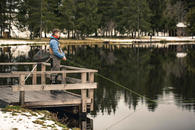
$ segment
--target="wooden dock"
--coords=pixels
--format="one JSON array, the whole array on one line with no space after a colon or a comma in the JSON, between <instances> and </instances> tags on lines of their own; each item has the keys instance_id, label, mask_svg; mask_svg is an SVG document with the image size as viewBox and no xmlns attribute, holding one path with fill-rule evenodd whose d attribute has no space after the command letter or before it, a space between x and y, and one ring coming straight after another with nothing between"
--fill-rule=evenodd
<instances>
[{"instance_id":1,"label":"wooden dock","mask_svg":"<svg viewBox=\"0 0 195 130\"><path fill-rule=\"evenodd\" d=\"M1 101L7 104L18 104L24 107L34 108L53 107L77 106L81 107L81 112L87 112L87 109L93 112L94 106L94 91L97 87L97 83L94 82L94 73L98 72L95 70L70 66L61 65L61 71L50 71L50 63L41 62L41 63L32 62L24 63L0 63L0 67L3 66L24 66L26 65L34 67L38 64L41 68L39 72L36 67L33 72L29 71L12 71L9 73L0 73L0 78L18 78L19 83L15 85L0 85L0 101ZM45 82L50 78L51 74L56 74L61 75L61 84L52 84ZM31 84L27 84L25 79L29 74L31 74L29 79L32 80ZM61 90L55 93L51 93L51 90ZM68 90L77 90L77 93L70 92ZM77 78L71 76L77 73ZM38 78L42 79L38 84ZM80 94L78 94L78 91L80 91Z\"/></svg>"}]
</instances>

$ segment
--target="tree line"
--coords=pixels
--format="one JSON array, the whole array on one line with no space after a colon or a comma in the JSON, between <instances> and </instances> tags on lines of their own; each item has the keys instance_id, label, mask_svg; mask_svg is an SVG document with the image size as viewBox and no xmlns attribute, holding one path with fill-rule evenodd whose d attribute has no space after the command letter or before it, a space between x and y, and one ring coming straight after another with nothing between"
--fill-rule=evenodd
<instances>
[{"instance_id":1,"label":"tree line","mask_svg":"<svg viewBox=\"0 0 195 130\"><path fill-rule=\"evenodd\" d=\"M13 23L20 31L30 31L30 38L32 39L36 37L47 37L47 33L51 32L52 28L59 28L66 34L68 38L83 38L91 36L102 37L118 37L116 36L139 37L145 35L152 34L160 32L169 33L170 36L176 36L176 24L179 22L186 22L188 29L189 34L193 34L195 31L195 2L192 0L111 0L113 1L105 0L38 0L0 0L0 36L6 30L11 31ZM44 32L45 36L42 36L42 32Z\"/></svg>"}]
</instances>

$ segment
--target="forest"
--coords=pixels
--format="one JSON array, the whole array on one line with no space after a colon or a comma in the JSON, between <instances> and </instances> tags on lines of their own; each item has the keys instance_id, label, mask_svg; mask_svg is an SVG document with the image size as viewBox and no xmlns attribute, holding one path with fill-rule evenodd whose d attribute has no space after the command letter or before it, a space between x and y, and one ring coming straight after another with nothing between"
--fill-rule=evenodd
<instances>
[{"instance_id":1,"label":"forest","mask_svg":"<svg viewBox=\"0 0 195 130\"><path fill-rule=\"evenodd\" d=\"M37 37L48 37L47 35L53 28L57 28L61 29L63 33L67 35L67 38L74 38L97 37L124 37L124 36L133 38L147 35L156 33L160 32L167 33L171 36L176 36L176 26L178 22L184 22L187 26L187 30L189 35L195 35L195 0L111 0L113 1L105 0L37 0L0 0L0 37L2 37L2 33L6 30L11 31L13 26L16 26L19 30L24 31L30 31L30 39L33 39Z\"/></svg>"}]
</instances>

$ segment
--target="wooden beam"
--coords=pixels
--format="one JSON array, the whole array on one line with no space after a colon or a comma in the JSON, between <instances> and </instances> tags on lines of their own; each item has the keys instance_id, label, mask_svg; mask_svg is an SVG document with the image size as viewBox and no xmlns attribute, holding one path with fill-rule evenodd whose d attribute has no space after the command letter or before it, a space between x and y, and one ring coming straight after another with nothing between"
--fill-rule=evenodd
<instances>
[{"instance_id":1,"label":"wooden beam","mask_svg":"<svg viewBox=\"0 0 195 130\"><path fill-rule=\"evenodd\" d=\"M82 121L82 130L87 130L87 124L86 120L84 121Z\"/></svg>"},{"instance_id":2,"label":"wooden beam","mask_svg":"<svg viewBox=\"0 0 195 130\"><path fill-rule=\"evenodd\" d=\"M37 64L37 62L14 62L16 63L12 62L7 62L3 63L0 63L0 65L7 65L5 66L10 65L30 65Z\"/></svg>"},{"instance_id":3,"label":"wooden beam","mask_svg":"<svg viewBox=\"0 0 195 130\"><path fill-rule=\"evenodd\" d=\"M67 100L63 100L49 101L39 101L29 102L25 102L24 107L30 107L34 108L43 107L51 107L66 106L71 106L80 105L82 101L80 100L82 99L69 99ZM86 102L89 103L90 103L90 99L86 99Z\"/></svg>"},{"instance_id":4,"label":"wooden beam","mask_svg":"<svg viewBox=\"0 0 195 130\"><path fill-rule=\"evenodd\" d=\"M32 79L32 83L33 85L37 84L37 75L38 74L34 73ZM37 66L34 70L35 73L37 70ZM36 65L35 63L33 66L33 69Z\"/></svg>"},{"instance_id":5,"label":"wooden beam","mask_svg":"<svg viewBox=\"0 0 195 130\"><path fill-rule=\"evenodd\" d=\"M48 74L52 74L57 73L58 74L67 73L65 74L70 73L83 73L87 72L85 73L94 72L99 72L96 70L64 70L60 71L43 71L31 72L33 73L32 74L36 73L34 74L44 74L42 73ZM29 75L27 74L32 73L29 71L13 71L10 73L15 74Z\"/></svg>"},{"instance_id":6,"label":"wooden beam","mask_svg":"<svg viewBox=\"0 0 195 130\"><path fill-rule=\"evenodd\" d=\"M88 95L91 100L90 109L90 111L93 111L94 109L94 89L89 89L88 91ZM92 83L94 82L94 73L92 72L93 73L89 73L89 82Z\"/></svg>"},{"instance_id":7,"label":"wooden beam","mask_svg":"<svg viewBox=\"0 0 195 130\"><path fill-rule=\"evenodd\" d=\"M45 84L46 80L45 76L46 66L43 64L41 64L41 73L42 71L41 76L41 84ZM35 74L36 74L36 73L35 72Z\"/></svg>"},{"instance_id":8,"label":"wooden beam","mask_svg":"<svg viewBox=\"0 0 195 130\"><path fill-rule=\"evenodd\" d=\"M24 91L20 91L19 98L19 102L21 106L24 105L25 99L25 92ZM25 75L20 75L20 87L24 85L25 83Z\"/></svg>"},{"instance_id":9,"label":"wooden beam","mask_svg":"<svg viewBox=\"0 0 195 130\"><path fill-rule=\"evenodd\" d=\"M65 68L75 70L82 70L80 69L88 70L92 70L94 69L89 69L85 68L81 67L83 68L79 67L69 66L64 65L60 65L61 68ZM46 66L50 66L50 64L48 63L44 63L46 62L42 63L46 65Z\"/></svg>"},{"instance_id":10,"label":"wooden beam","mask_svg":"<svg viewBox=\"0 0 195 130\"><path fill-rule=\"evenodd\" d=\"M78 70L83 69L87 69L85 68L74 67L72 66L60 65L60 67L70 69L74 69ZM46 62L42 63L46 65L46 66L50 66L50 64L48 63L44 63Z\"/></svg>"},{"instance_id":11,"label":"wooden beam","mask_svg":"<svg viewBox=\"0 0 195 130\"><path fill-rule=\"evenodd\" d=\"M72 100L70 99L66 101L60 100L62 101L41 101L33 102L25 103L25 106L50 106L65 105L71 105L75 104L73 105L80 104L81 104L81 99L76 99Z\"/></svg>"},{"instance_id":12,"label":"wooden beam","mask_svg":"<svg viewBox=\"0 0 195 130\"><path fill-rule=\"evenodd\" d=\"M87 94L87 89L83 89L85 90L81 90L82 104L82 112L87 112L87 106L86 102ZM85 72L81 74L81 79L82 83L86 83L87 79L87 73Z\"/></svg>"},{"instance_id":13,"label":"wooden beam","mask_svg":"<svg viewBox=\"0 0 195 130\"><path fill-rule=\"evenodd\" d=\"M81 80L76 78L68 77L66 77L66 81L72 83L81 83Z\"/></svg>"},{"instance_id":14,"label":"wooden beam","mask_svg":"<svg viewBox=\"0 0 195 130\"><path fill-rule=\"evenodd\" d=\"M13 77L19 77L21 75L17 74L7 73L0 73L0 78L13 78L11 77L15 78Z\"/></svg>"},{"instance_id":15,"label":"wooden beam","mask_svg":"<svg viewBox=\"0 0 195 130\"><path fill-rule=\"evenodd\" d=\"M62 73L62 84L66 84L66 73Z\"/></svg>"},{"instance_id":16,"label":"wooden beam","mask_svg":"<svg viewBox=\"0 0 195 130\"><path fill-rule=\"evenodd\" d=\"M56 90L71 90L86 89L93 89L97 88L97 83L84 83L80 84L56 84L44 85L46 84L42 85L21 85L23 86L17 85L13 85L12 87L12 91L41 91Z\"/></svg>"}]
</instances>

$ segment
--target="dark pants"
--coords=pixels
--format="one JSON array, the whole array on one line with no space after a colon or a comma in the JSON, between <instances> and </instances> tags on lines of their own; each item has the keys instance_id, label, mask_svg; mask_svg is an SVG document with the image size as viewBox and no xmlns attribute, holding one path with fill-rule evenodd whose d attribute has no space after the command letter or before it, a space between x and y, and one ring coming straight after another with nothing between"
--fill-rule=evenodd
<instances>
[{"instance_id":1,"label":"dark pants","mask_svg":"<svg viewBox=\"0 0 195 130\"><path fill-rule=\"evenodd\" d=\"M51 62L50 60L51 66L51 71L60 71L60 65L61 59L60 59L53 55L51 55ZM55 74L51 74L51 83L56 84L58 80L59 81L61 77L61 75L57 74L53 73Z\"/></svg>"}]
</instances>

